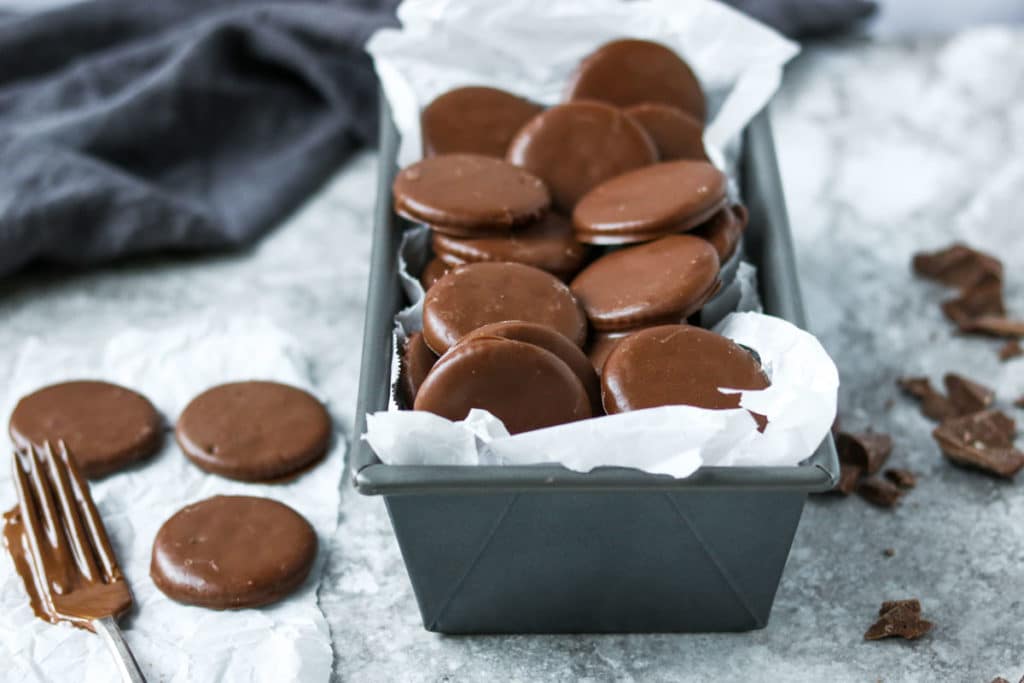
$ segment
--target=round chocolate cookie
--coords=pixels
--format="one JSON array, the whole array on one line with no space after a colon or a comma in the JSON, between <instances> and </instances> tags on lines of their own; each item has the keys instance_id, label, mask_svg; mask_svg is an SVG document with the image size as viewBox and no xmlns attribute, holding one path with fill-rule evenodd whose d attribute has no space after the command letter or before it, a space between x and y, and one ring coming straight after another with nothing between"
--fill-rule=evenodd
<instances>
[{"instance_id":1,"label":"round chocolate cookie","mask_svg":"<svg viewBox=\"0 0 1024 683\"><path fill-rule=\"evenodd\" d=\"M600 102L573 102L552 107L531 119L517 134L510 144L507 159L544 180L550 190L555 207L568 214L584 194L605 180L658 160L654 144L641 126L616 108Z\"/></svg>"},{"instance_id":2,"label":"round chocolate cookie","mask_svg":"<svg viewBox=\"0 0 1024 683\"><path fill-rule=\"evenodd\" d=\"M550 213L542 219L505 236L459 239L437 232L433 233L432 244L434 253L450 267L467 263L494 261L523 263L546 271L566 280L578 271L586 258L586 248L575 239L571 223L559 214Z\"/></svg>"},{"instance_id":3,"label":"round chocolate cookie","mask_svg":"<svg viewBox=\"0 0 1024 683\"><path fill-rule=\"evenodd\" d=\"M426 159L400 170L393 184L394 208L398 214L411 220L430 224L434 229L461 236L507 232L513 228L533 221L543 216L550 204L550 196L543 182L532 174L501 159L469 154L450 154Z\"/></svg>"},{"instance_id":4,"label":"round chocolate cookie","mask_svg":"<svg viewBox=\"0 0 1024 683\"><path fill-rule=\"evenodd\" d=\"M463 420L473 408L485 409L501 419L511 435L591 417L592 411L589 397L580 380L568 365L552 352L533 344L496 337L482 337L467 340L455 346L438 361L420 389L415 402L415 409L431 412L452 420Z\"/></svg>"},{"instance_id":5,"label":"round chocolate cookie","mask_svg":"<svg viewBox=\"0 0 1024 683\"><path fill-rule=\"evenodd\" d=\"M656 147L661 161L668 161L686 159L707 160L703 142L703 123L677 107L658 103L644 103L626 108L625 112L642 126L650 136Z\"/></svg>"},{"instance_id":6,"label":"round chocolate cookie","mask_svg":"<svg viewBox=\"0 0 1024 683\"><path fill-rule=\"evenodd\" d=\"M678 323L699 309L719 289L719 261L715 249L705 240L689 235L671 235L655 241L609 253L593 262L572 281L570 287L582 305L592 325L599 331L621 331L668 322Z\"/></svg>"},{"instance_id":7,"label":"round chocolate cookie","mask_svg":"<svg viewBox=\"0 0 1024 683\"><path fill-rule=\"evenodd\" d=\"M485 325L472 332L461 340L460 344L479 338L496 337L532 344L548 350L567 364L581 382L589 397L594 414L600 414L601 408L600 381L588 358L579 347L551 328L543 325L519 321L507 321Z\"/></svg>"},{"instance_id":8,"label":"round chocolate cookie","mask_svg":"<svg viewBox=\"0 0 1024 683\"><path fill-rule=\"evenodd\" d=\"M705 239L714 246L719 256L720 262L724 264L733 253L742 236L747 224L748 218L746 207L740 203L723 209L706 223L693 230L691 234Z\"/></svg>"},{"instance_id":9,"label":"round chocolate cookie","mask_svg":"<svg viewBox=\"0 0 1024 683\"><path fill-rule=\"evenodd\" d=\"M663 325L635 332L619 342L607 358L602 372L602 389L604 408L610 414L668 405L688 405L712 409L739 408L741 395L720 393L719 388L754 390L767 388L769 382L758 361L752 354L729 339L710 331L687 325Z\"/></svg>"},{"instance_id":10,"label":"round chocolate cookie","mask_svg":"<svg viewBox=\"0 0 1024 683\"><path fill-rule=\"evenodd\" d=\"M177 423L176 438L185 455L203 470L234 479L246 481L269 481L296 473L324 456L328 448L331 435L331 420L325 408L315 397L300 389L288 385L266 381L244 381L215 386L196 397L186 406Z\"/></svg>"},{"instance_id":11,"label":"round chocolate cookie","mask_svg":"<svg viewBox=\"0 0 1024 683\"><path fill-rule=\"evenodd\" d=\"M454 89L437 97L421 112L421 131L424 158L445 154L464 153L504 158L510 141L516 133L528 120L541 111L542 107L525 99L495 88L470 86Z\"/></svg>"},{"instance_id":12,"label":"round chocolate cookie","mask_svg":"<svg viewBox=\"0 0 1024 683\"><path fill-rule=\"evenodd\" d=\"M397 389L397 397L403 409L411 408L421 385L437 360L437 355L433 353L424 341L422 333L416 332L409 336L402 351L400 358L400 366L399 381Z\"/></svg>"},{"instance_id":13,"label":"round chocolate cookie","mask_svg":"<svg viewBox=\"0 0 1024 683\"><path fill-rule=\"evenodd\" d=\"M518 263L476 263L457 267L442 278L426 294L423 310L423 334L427 345L438 354L442 354L470 332L489 323L517 320L547 325L582 347L587 331L587 320L577 300L563 282L547 272Z\"/></svg>"},{"instance_id":14,"label":"round chocolate cookie","mask_svg":"<svg viewBox=\"0 0 1024 683\"><path fill-rule=\"evenodd\" d=\"M689 230L708 220L727 205L727 180L725 175L710 163L700 161L685 160L655 164L615 177L599 185L579 201L572 215L577 239L584 243L608 245L633 243L647 241L669 234Z\"/></svg>"},{"instance_id":15,"label":"round chocolate cookie","mask_svg":"<svg viewBox=\"0 0 1024 683\"><path fill-rule=\"evenodd\" d=\"M450 266L438 258L433 258L425 266L420 276L420 282L425 292L429 290L436 282L449 272Z\"/></svg>"},{"instance_id":16,"label":"round chocolate cookie","mask_svg":"<svg viewBox=\"0 0 1024 683\"><path fill-rule=\"evenodd\" d=\"M105 476L156 453L163 443L162 419L150 401L135 391L106 382L82 380L50 385L22 398L12 412L9 424L10 436L15 443L25 448L31 444L41 447L44 441L64 441L83 475L93 479Z\"/></svg>"},{"instance_id":17,"label":"round chocolate cookie","mask_svg":"<svg viewBox=\"0 0 1024 683\"><path fill-rule=\"evenodd\" d=\"M689 113L703 122L706 116L706 103L700 84L690 67L671 49L655 42L636 39L625 39L607 43L582 60L570 82L566 100L591 99L605 101L620 107L626 107L646 102L656 102L671 105Z\"/></svg>"},{"instance_id":18,"label":"round chocolate cookie","mask_svg":"<svg viewBox=\"0 0 1024 683\"><path fill-rule=\"evenodd\" d=\"M589 343L587 351L588 358L599 377L603 370L604 364L608 356L621 340L632 333L638 330L627 330L615 332L596 332L592 337Z\"/></svg>"},{"instance_id":19,"label":"round chocolate cookie","mask_svg":"<svg viewBox=\"0 0 1024 683\"><path fill-rule=\"evenodd\" d=\"M313 564L317 550L317 537L309 522L289 506L268 498L245 496L215 496L182 508L163 524L155 537L151 560L150 576L159 590L175 601L219 610L257 607L278 601L295 591L305 580Z\"/></svg>"}]
</instances>

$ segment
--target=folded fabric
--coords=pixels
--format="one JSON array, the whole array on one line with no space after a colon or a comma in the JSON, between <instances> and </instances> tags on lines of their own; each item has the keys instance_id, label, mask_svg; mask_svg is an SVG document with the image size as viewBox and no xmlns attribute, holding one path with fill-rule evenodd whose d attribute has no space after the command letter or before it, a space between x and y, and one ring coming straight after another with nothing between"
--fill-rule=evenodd
<instances>
[{"instance_id":1,"label":"folded fabric","mask_svg":"<svg viewBox=\"0 0 1024 683\"><path fill-rule=\"evenodd\" d=\"M363 44L376 28L393 21L393 2L260 2L236 0L99 0L32 15L0 18L0 257L0 276L37 260L79 265L103 262L122 255L169 248L180 250L229 248L250 242L291 210L360 145L375 138L376 84Z\"/></svg>"}]
</instances>

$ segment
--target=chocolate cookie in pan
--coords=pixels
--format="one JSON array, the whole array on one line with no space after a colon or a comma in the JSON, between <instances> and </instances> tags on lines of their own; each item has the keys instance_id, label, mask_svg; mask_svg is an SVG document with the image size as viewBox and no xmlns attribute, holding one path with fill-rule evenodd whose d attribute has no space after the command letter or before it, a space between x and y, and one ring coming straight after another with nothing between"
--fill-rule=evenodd
<instances>
[{"instance_id":1,"label":"chocolate cookie in pan","mask_svg":"<svg viewBox=\"0 0 1024 683\"><path fill-rule=\"evenodd\" d=\"M317 549L316 534L307 520L287 505L271 499L247 496L215 496L182 508L163 524L156 535L152 552L150 574L154 583L164 594L178 602L220 610L256 607L275 602L293 593L305 580L313 564Z\"/></svg>"},{"instance_id":2,"label":"chocolate cookie in pan","mask_svg":"<svg viewBox=\"0 0 1024 683\"><path fill-rule=\"evenodd\" d=\"M571 80L566 93L566 99L573 100L586 99L601 100L623 108L647 102L657 102L677 107L703 122L706 117L706 102L700 83L687 63L668 47L655 42L637 39L622 39L605 44L582 60Z\"/></svg>"},{"instance_id":3,"label":"chocolate cookie in pan","mask_svg":"<svg viewBox=\"0 0 1024 683\"><path fill-rule=\"evenodd\" d=\"M652 240L665 235L689 230L707 221L727 205L727 178L709 162L682 160L651 165L621 175L601 183L582 198L573 212L573 222L577 239L584 243L604 245L628 244Z\"/></svg>"},{"instance_id":4,"label":"chocolate cookie in pan","mask_svg":"<svg viewBox=\"0 0 1024 683\"><path fill-rule=\"evenodd\" d=\"M769 387L769 381L754 355L731 340L708 330L687 325L663 325L641 330L620 341L607 358L602 372L602 390L604 409L610 414L668 405L688 405L712 409L739 408L741 395L721 393L718 388L757 390Z\"/></svg>"},{"instance_id":5,"label":"chocolate cookie in pan","mask_svg":"<svg viewBox=\"0 0 1024 683\"><path fill-rule=\"evenodd\" d=\"M642 127L617 108L600 102L573 102L555 106L535 116L519 131L510 144L507 155L508 161L524 168L543 180L549 188L555 208L567 214L571 213L578 200L594 187L610 178L657 161L657 153L654 144Z\"/></svg>"},{"instance_id":6,"label":"chocolate cookie in pan","mask_svg":"<svg viewBox=\"0 0 1024 683\"><path fill-rule=\"evenodd\" d=\"M422 160L399 171L393 184L394 208L398 214L411 220L430 224L435 230L462 237L506 233L514 228L533 222L545 214L550 204L550 196L544 183L534 175L501 159L469 154L450 154Z\"/></svg>"},{"instance_id":7,"label":"chocolate cookie in pan","mask_svg":"<svg viewBox=\"0 0 1024 683\"><path fill-rule=\"evenodd\" d=\"M331 434L331 420L325 408L313 395L295 387L270 381L244 381L219 385L207 390L192 400L180 415L176 428L176 438L185 455L201 469L233 479L245 481L270 481L295 474L323 457L329 446Z\"/></svg>"},{"instance_id":8,"label":"chocolate cookie in pan","mask_svg":"<svg viewBox=\"0 0 1024 683\"><path fill-rule=\"evenodd\" d=\"M420 282L425 292L429 289L452 268L439 258L432 258L426 265L420 275Z\"/></svg>"},{"instance_id":9,"label":"chocolate cookie in pan","mask_svg":"<svg viewBox=\"0 0 1024 683\"><path fill-rule=\"evenodd\" d=\"M654 241L621 249L605 255L591 263L572 281L570 288L582 305L592 326L599 332L623 331L669 322L678 323L698 311L720 288L718 255L713 246L703 239L689 235L670 235Z\"/></svg>"},{"instance_id":10,"label":"chocolate cookie in pan","mask_svg":"<svg viewBox=\"0 0 1024 683\"><path fill-rule=\"evenodd\" d=\"M587 348L587 356L599 377L602 372L604 364L613 349L617 346L620 341L634 332L644 328L635 329L612 332L596 332L592 335Z\"/></svg>"},{"instance_id":11,"label":"chocolate cookie in pan","mask_svg":"<svg viewBox=\"0 0 1024 683\"><path fill-rule=\"evenodd\" d=\"M514 263L475 263L457 267L442 278L426 293L423 310L423 332L426 343L435 353L442 354L471 332L489 323L517 320L547 325L582 348L587 332L587 319L576 298L563 282L549 273L526 265Z\"/></svg>"},{"instance_id":12,"label":"chocolate cookie in pan","mask_svg":"<svg viewBox=\"0 0 1024 683\"><path fill-rule=\"evenodd\" d=\"M467 263L495 261L516 262L542 269L564 280L572 277L582 266L587 254L587 248L576 240L569 220L557 214L550 213L544 218L504 236L472 238L457 238L438 232L433 232L432 243L433 251L438 258L450 267Z\"/></svg>"},{"instance_id":13,"label":"chocolate cookie in pan","mask_svg":"<svg viewBox=\"0 0 1024 683\"><path fill-rule=\"evenodd\" d=\"M400 408L411 409L420 387L439 357L426 345L421 332L416 332L409 336L402 350L400 357L399 379L396 398Z\"/></svg>"},{"instance_id":14,"label":"chocolate cookie in pan","mask_svg":"<svg viewBox=\"0 0 1024 683\"><path fill-rule=\"evenodd\" d=\"M568 364L549 350L533 344L500 337L484 336L465 340L456 345L439 359L419 390L414 407L453 420L463 420L473 408L486 409L502 421L511 434L515 434L592 417L591 402L583 385Z\"/></svg>"},{"instance_id":15,"label":"chocolate cookie in pan","mask_svg":"<svg viewBox=\"0 0 1024 683\"><path fill-rule=\"evenodd\" d=\"M435 98L421 113L421 133L424 158L443 154L464 153L504 158L511 139L526 122L543 109L540 105L502 90L488 87L471 86L452 90Z\"/></svg>"},{"instance_id":16,"label":"chocolate cookie in pan","mask_svg":"<svg viewBox=\"0 0 1024 683\"><path fill-rule=\"evenodd\" d=\"M735 204L721 210L707 222L693 230L691 234L705 239L714 246L723 265L732 256L743 234L748 222L748 213L746 207L741 204Z\"/></svg>"},{"instance_id":17,"label":"chocolate cookie in pan","mask_svg":"<svg viewBox=\"0 0 1024 683\"><path fill-rule=\"evenodd\" d=\"M124 387L101 381L80 380L47 386L22 398L12 412L9 424L10 435L15 444L26 446L33 444L40 447L46 441L64 440L83 475L93 479L105 476L155 454L163 444L163 426L161 417L150 401L140 394Z\"/></svg>"},{"instance_id":18,"label":"chocolate cookie in pan","mask_svg":"<svg viewBox=\"0 0 1024 683\"><path fill-rule=\"evenodd\" d=\"M626 108L625 112L645 129L657 148L659 159L665 161L688 159L708 161L703 142L703 123L690 114L674 106L658 103L647 102Z\"/></svg>"}]
</instances>

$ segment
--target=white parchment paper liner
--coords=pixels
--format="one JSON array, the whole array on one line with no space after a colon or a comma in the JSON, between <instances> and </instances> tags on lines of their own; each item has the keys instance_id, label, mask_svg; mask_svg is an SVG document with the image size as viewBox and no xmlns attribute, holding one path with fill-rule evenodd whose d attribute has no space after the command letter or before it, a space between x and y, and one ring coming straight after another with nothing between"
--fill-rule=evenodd
<instances>
[{"instance_id":1,"label":"white parchment paper liner","mask_svg":"<svg viewBox=\"0 0 1024 683\"><path fill-rule=\"evenodd\" d=\"M180 682L325 681L331 676L332 656L329 628L316 600L323 555L304 584L294 595L265 608L220 612L175 603L158 591L148 576L152 541L160 525L182 506L218 494L256 495L278 499L302 513L316 529L321 549L336 527L344 443L340 437L324 461L290 483L273 485L236 482L203 472L186 459L168 432L162 452L133 468L92 483L90 487L136 601L136 611L121 623L147 680ZM186 326L152 330L128 330L97 347L68 347L32 337L17 352L10 383L0 395L0 415L9 415L19 397L47 384L72 379L106 379L144 392L172 425L188 401L210 386L232 380L271 379L315 391L302 348L294 338L263 318L235 318L226 320L200 320ZM47 624L33 616L22 583L5 551L0 566L0 679L13 680L111 681L116 678L113 660L99 637L71 626ZM0 470L0 509L10 509L16 500L8 461Z\"/></svg>"}]
</instances>

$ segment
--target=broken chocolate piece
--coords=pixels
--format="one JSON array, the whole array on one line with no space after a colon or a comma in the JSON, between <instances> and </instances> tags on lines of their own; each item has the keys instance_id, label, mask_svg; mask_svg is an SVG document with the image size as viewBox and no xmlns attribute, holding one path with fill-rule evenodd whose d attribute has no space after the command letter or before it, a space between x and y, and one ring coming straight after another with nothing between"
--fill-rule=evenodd
<instances>
[{"instance_id":1,"label":"broken chocolate piece","mask_svg":"<svg viewBox=\"0 0 1024 683\"><path fill-rule=\"evenodd\" d=\"M985 334L993 336L1017 338L1024 337L1024 320L1011 319L1004 316L984 315L971 320L961 327L962 331Z\"/></svg>"},{"instance_id":2,"label":"broken chocolate piece","mask_svg":"<svg viewBox=\"0 0 1024 683\"><path fill-rule=\"evenodd\" d=\"M899 488L889 481L878 477L871 477L860 482L857 488L857 493L868 502L878 506L887 508L895 506L903 494L903 490Z\"/></svg>"},{"instance_id":3,"label":"broken chocolate piece","mask_svg":"<svg viewBox=\"0 0 1024 683\"><path fill-rule=\"evenodd\" d=\"M891 438L885 434L868 432L862 433L856 433L840 432L836 443L840 461L861 467L867 475L873 474L879 471L891 452L892 448Z\"/></svg>"},{"instance_id":4,"label":"broken chocolate piece","mask_svg":"<svg viewBox=\"0 0 1024 683\"><path fill-rule=\"evenodd\" d=\"M1012 339L1004 344L1000 349L998 353L998 356L1001 361L1005 362L1014 358L1024 355L1024 350L1016 339Z\"/></svg>"},{"instance_id":5,"label":"broken chocolate piece","mask_svg":"<svg viewBox=\"0 0 1024 683\"><path fill-rule=\"evenodd\" d=\"M951 402L933 387L929 379L925 377L906 377L898 380L899 387L907 394L919 400L922 414L929 418L939 421L956 416L956 411Z\"/></svg>"},{"instance_id":6,"label":"broken chocolate piece","mask_svg":"<svg viewBox=\"0 0 1024 683\"><path fill-rule=\"evenodd\" d=\"M1024 453L1014 448L1015 421L1000 411L988 410L961 417L947 420L933 431L933 436L948 459L956 464L977 469L1005 478L1012 478L1024 465Z\"/></svg>"},{"instance_id":7,"label":"broken chocolate piece","mask_svg":"<svg viewBox=\"0 0 1024 683\"><path fill-rule=\"evenodd\" d=\"M962 291L958 297L943 302L941 308L946 317L963 329L976 319L983 316L1005 316L1006 312L1003 300L1002 282L998 280L990 280L972 286Z\"/></svg>"},{"instance_id":8,"label":"broken chocolate piece","mask_svg":"<svg viewBox=\"0 0 1024 683\"><path fill-rule=\"evenodd\" d=\"M889 468L884 472L884 476L895 485L902 489L907 489L914 488L917 482L917 478L915 474L907 469L897 468Z\"/></svg>"},{"instance_id":9,"label":"broken chocolate piece","mask_svg":"<svg viewBox=\"0 0 1024 683\"><path fill-rule=\"evenodd\" d=\"M868 630L864 636L866 640L877 640L890 637L901 637L905 639L912 640L919 638L929 632L934 627L932 623L921 618L921 608L920 603L916 598L911 600L889 601L883 602L879 614L879 618Z\"/></svg>"},{"instance_id":10,"label":"broken chocolate piece","mask_svg":"<svg viewBox=\"0 0 1024 683\"><path fill-rule=\"evenodd\" d=\"M844 462L840 464L840 476L837 484L832 491L841 495L847 496L854 492L860 479L863 474L863 468L857 465Z\"/></svg>"},{"instance_id":11,"label":"broken chocolate piece","mask_svg":"<svg viewBox=\"0 0 1024 683\"><path fill-rule=\"evenodd\" d=\"M957 415L965 415L983 410L990 406L995 396L994 391L987 387L956 373L947 373L944 378L944 382L947 392L949 401L955 410Z\"/></svg>"},{"instance_id":12,"label":"broken chocolate piece","mask_svg":"<svg viewBox=\"0 0 1024 683\"><path fill-rule=\"evenodd\" d=\"M940 251L919 253L913 256L913 270L920 275L953 286L964 289L980 284L1002 281L1003 269L999 260L987 254L973 249L962 243L956 243Z\"/></svg>"}]
</instances>

